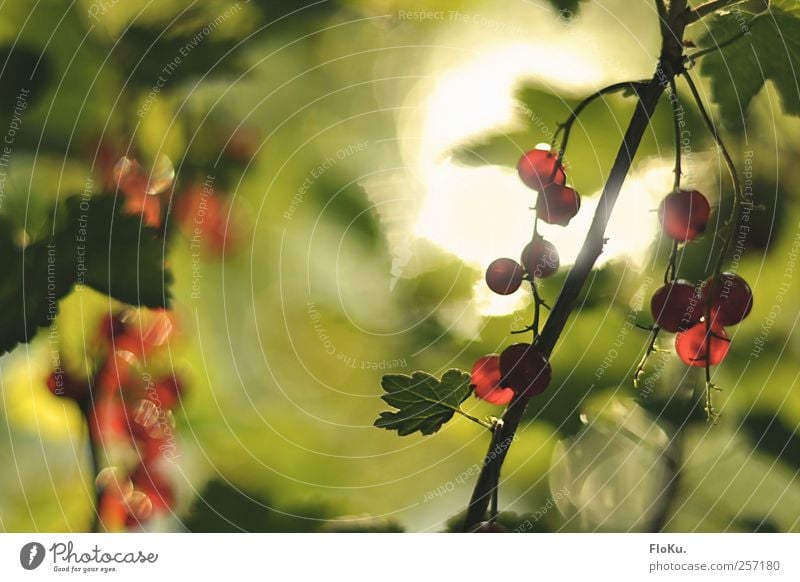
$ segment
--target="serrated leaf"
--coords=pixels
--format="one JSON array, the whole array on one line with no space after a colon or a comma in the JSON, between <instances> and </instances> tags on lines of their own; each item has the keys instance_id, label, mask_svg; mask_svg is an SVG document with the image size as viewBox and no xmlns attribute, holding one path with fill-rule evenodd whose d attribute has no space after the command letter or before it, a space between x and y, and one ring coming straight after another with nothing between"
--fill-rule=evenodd
<instances>
[{"instance_id":1,"label":"serrated leaf","mask_svg":"<svg viewBox=\"0 0 800 582\"><path fill-rule=\"evenodd\" d=\"M770 10L758 18L746 35L717 52L702 56L701 74L710 79L712 98L720 107L720 114L725 124L735 127L742 126L749 104L768 80L773 82L780 97L784 112L793 115L800 115L800 90L798 80L800 73L800 4L795 0L772 0ZM743 30L742 26L754 16L740 9L708 17L708 32L699 43L701 47L710 47L732 38Z\"/></svg>"},{"instance_id":2,"label":"serrated leaf","mask_svg":"<svg viewBox=\"0 0 800 582\"><path fill-rule=\"evenodd\" d=\"M386 403L399 410L395 412L382 412L373 425L390 430L397 430L401 437L418 431L427 436L439 430L443 424L450 420L461 404L471 394L470 374L456 369L452 369L445 372L440 380L429 374L419 371L415 372L411 375L385 375L382 379L382 386L386 393L381 397Z\"/></svg>"}]
</instances>

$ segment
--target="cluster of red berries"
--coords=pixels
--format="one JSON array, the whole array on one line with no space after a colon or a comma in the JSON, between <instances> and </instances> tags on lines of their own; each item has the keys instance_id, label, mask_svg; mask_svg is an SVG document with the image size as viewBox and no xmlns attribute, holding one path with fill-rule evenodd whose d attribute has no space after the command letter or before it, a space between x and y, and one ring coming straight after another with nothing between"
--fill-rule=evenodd
<instances>
[{"instance_id":1,"label":"cluster of red berries","mask_svg":"<svg viewBox=\"0 0 800 582\"><path fill-rule=\"evenodd\" d=\"M519 343L507 347L500 355L492 354L481 357L473 364L471 380L477 397L496 405L508 405L516 396L529 397L542 393L551 381L551 369L548 359L529 343ZM517 168L521 181L537 193L536 211L537 218L549 224L566 226L580 209L580 196L573 188L566 186L566 173L558 155L550 150L534 149L524 154L518 162ZM524 280L550 277L558 271L560 264L559 253L552 243L535 233L533 238L522 251L519 262L509 258L497 258L487 268L485 278L488 287L497 294L508 295L517 291Z\"/></svg>"},{"instance_id":2,"label":"cluster of red berries","mask_svg":"<svg viewBox=\"0 0 800 582\"><path fill-rule=\"evenodd\" d=\"M110 466L102 469L96 477L99 496L98 517L105 531L118 531L138 526L153 515L167 511L173 506L175 497L169 476L169 461L177 456L172 410L177 406L183 390L182 382L173 373L151 376L144 364L148 360L155 360L164 355L166 342L174 334L175 320L173 314L164 310L132 310L107 316L101 322L93 355L95 373L89 378L78 379L60 369L50 374L46 383L53 394L75 400L87 416L94 451L113 452L114 457L131 459L127 466Z\"/></svg>"},{"instance_id":3,"label":"cluster of red berries","mask_svg":"<svg viewBox=\"0 0 800 582\"><path fill-rule=\"evenodd\" d=\"M723 361L729 351L730 341L724 327L738 324L751 312L753 302L752 293L746 281L736 274L725 272L717 279L711 278L697 285L685 280L677 280L668 283L656 291L651 300L651 311L656 324L663 330L677 334L675 343L677 354L687 366L717 365ZM710 326L706 320L706 309L709 305Z\"/></svg>"},{"instance_id":4,"label":"cluster of red berries","mask_svg":"<svg viewBox=\"0 0 800 582\"><path fill-rule=\"evenodd\" d=\"M164 155L158 156L152 167L147 171L134 157L119 157L120 148L106 139L98 144L96 158L104 189L119 192L122 198L124 212L141 218L143 224L158 229L165 223L167 210L172 199L176 221L180 230L193 246L198 245L211 257L220 257L238 248L246 220L239 208L212 183L193 182L189 187L178 190L174 188L175 170L170 159ZM224 153L232 163L243 162L254 150L255 145L241 139L231 139Z\"/></svg>"},{"instance_id":5,"label":"cluster of red berries","mask_svg":"<svg viewBox=\"0 0 800 582\"><path fill-rule=\"evenodd\" d=\"M222 257L236 250L241 245L244 219L237 206L233 205L233 200L220 194L217 190L207 184L196 183L178 194L175 209L175 216L180 229L193 246L197 244L212 257Z\"/></svg>"},{"instance_id":6,"label":"cluster of red berries","mask_svg":"<svg viewBox=\"0 0 800 582\"><path fill-rule=\"evenodd\" d=\"M669 282L655 292L651 301L652 316L660 329L677 334L675 344L678 355L686 365L702 367L722 363L728 352L731 343L724 328L741 322L751 311L753 302L751 289L745 280L735 274L727 272L698 284L680 279ZM696 239L706 231L710 215L710 206L704 195L697 191L678 189L667 196L659 205L659 218L664 233L680 244Z\"/></svg>"},{"instance_id":7,"label":"cluster of red berries","mask_svg":"<svg viewBox=\"0 0 800 582\"><path fill-rule=\"evenodd\" d=\"M566 186L566 173L557 155L550 150L534 149L524 154L519 161L517 167L518 173L522 181L530 188L538 193L536 207L538 218L549 224L566 226L577 213L580 208L580 196L573 188Z\"/></svg>"},{"instance_id":8,"label":"cluster of red berries","mask_svg":"<svg viewBox=\"0 0 800 582\"><path fill-rule=\"evenodd\" d=\"M535 149L524 154L520 160L517 167L520 178L527 186L537 192L536 210L538 219L550 224L566 226L577 213L580 207L580 196L576 191L566 185L566 174L556 154L549 150ZM493 292L503 295L508 295L517 291L525 278L546 278L556 273L560 265L559 253L553 244L536 234L531 242L526 245L521 254L520 262L507 258L496 259L487 268L485 277L487 285Z\"/></svg>"}]
</instances>

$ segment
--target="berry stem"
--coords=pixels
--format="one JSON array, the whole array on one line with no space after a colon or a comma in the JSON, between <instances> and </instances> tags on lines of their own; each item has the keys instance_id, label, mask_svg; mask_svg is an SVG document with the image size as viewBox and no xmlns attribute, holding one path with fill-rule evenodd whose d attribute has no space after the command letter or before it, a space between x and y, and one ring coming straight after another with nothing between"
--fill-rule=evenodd
<instances>
[{"instance_id":1,"label":"berry stem","mask_svg":"<svg viewBox=\"0 0 800 582\"><path fill-rule=\"evenodd\" d=\"M682 108L680 103L674 78L669 79L670 95L670 101L672 110L674 130L675 161L673 190L676 191L680 189L682 173L682 163L681 154L682 154L680 130L680 120L679 116L682 112Z\"/></svg>"},{"instance_id":2,"label":"berry stem","mask_svg":"<svg viewBox=\"0 0 800 582\"><path fill-rule=\"evenodd\" d=\"M634 388L639 389L639 381L644 372L646 364L650 356L658 350L656 343L660 330L657 324L650 331L650 338L646 350L638 364L633 377Z\"/></svg>"},{"instance_id":3,"label":"berry stem","mask_svg":"<svg viewBox=\"0 0 800 582\"><path fill-rule=\"evenodd\" d=\"M634 388L638 389L639 385L639 381L644 371L647 362L650 356L659 349L655 345L660 331L660 327L655 322L652 328L643 328L650 332L650 336L648 345L634 373L633 380ZM673 241L670 255L664 275L664 284L666 285L677 280L677 257L679 245L678 241Z\"/></svg>"},{"instance_id":4,"label":"berry stem","mask_svg":"<svg viewBox=\"0 0 800 582\"><path fill-rule=\"evenodd\" d=\"M710 314L711 306L723 265L733 240L733 226L740 220L741 208L744 196L734 162L702 100L696 85L688 72L684 71L682 75L688 85L698 109L722 156L730 175L734 193L731 214L722 229L723 233L723 239L707 295L705 310L706 338L706 359L705 363L706 393L706 410L710 421L715 421L718 416L713 407L712 398L712 390L716 388L711 380L710 360L712 335Z\"/></svg>"},{"instance_id":5,"label":"berry stem","mask_svg":"<svg viewBox=\"0 0 800 582\"><path fill-rule=\"evenodd\" d=\"M77 402L83 419L86 430L90 456L90 467L92 474L91 486L93 491L93 503L92 507L93 511L89 532L96 533L100 531L100 492L95 481L100 471L100 460L96 445L92 437L91 424L91 412L93 404L92 394L90 393Z\"/></svg>"},{"instance_id":6,"label":"berry stem","mask_svg":"<svg viewBox=\"0 0 800 582\"><path fill-rule=\"evenodd\" d=\"M452 408L457 413L470 420L491 431L494 431L494 425L467 413L459 407Z\"/></svg>"},{"instance_id":7,"label":"berry stem","mask_svg":"<svg viewBox=\"0 0 800 582\"><path fill-rule=\"evenodd\" d=\"M530 273L530 282L534 303L534 314L532 324L524 331L532 331L534 342L539 335L541 311L541 307L546 303L540 297L534 273ZM536 241L538 235L538 227L539 219L537 210L535 215L533 227L532 241ZM558 164L556 164L554 168L558 168Z\"/></svg>"}]
</instances>

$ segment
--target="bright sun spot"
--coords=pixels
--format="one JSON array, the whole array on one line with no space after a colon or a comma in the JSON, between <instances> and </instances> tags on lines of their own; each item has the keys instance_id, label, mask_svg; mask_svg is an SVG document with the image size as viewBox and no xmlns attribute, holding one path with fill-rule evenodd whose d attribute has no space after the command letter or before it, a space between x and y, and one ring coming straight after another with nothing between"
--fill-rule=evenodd
<instances>
[{"instance_id":1,"label":"bright sun spot","mask_svg":"<svg viewBox=\"0 0 800 582\"><path fill-rule=\"evenodd\" d=\"M518 106L513 96L521 80L535 77L546 87L546 79L557 79L558 85L550 88L555 93L566 91L581 93L603 83L611 73L591 60L595 57L564 41L565 50L550 50L550 41L543 37L537 42L512 42L498 37L485 44L474 43L462 61L453 65L452 52L432 65L431 81L421 83L410 99L416 106L402 120L400 136L406 168L413 169L413 176L407 175L403 198L416 191L414 202L406 204L405 236L422 237L480 270L499 257L517 258L532 234L534 193L522 184L513 168L493 166L467 167L455 164L448 155L454 148L487 133L519 129ZM651 212L671 182L671 168L659 159L639 164L625 184L607 232L609 240L599 262L625 257L635 265L641 264L657 230L656 216ZM598 192L584 192L581 210L566 228L541 225L540 232L557 246L564 267L575 260L597 205ZM491 294L479 280L474 289L473 308L481 315L507 315L525 306L529 300L527 289L506 297ZM386 197L375 184L366 188L374 202ZM530 55L545 53L548 58L531 60ZM394 261L402 266L406 259Z\"/></svg>"}]
</instances>

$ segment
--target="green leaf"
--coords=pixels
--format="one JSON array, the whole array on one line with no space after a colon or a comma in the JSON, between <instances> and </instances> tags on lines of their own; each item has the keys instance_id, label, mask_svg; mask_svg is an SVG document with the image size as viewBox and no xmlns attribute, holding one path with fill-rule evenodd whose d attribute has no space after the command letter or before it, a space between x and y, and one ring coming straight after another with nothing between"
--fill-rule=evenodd
<instances>
[{"instance_id":1,"label":"green leaf","mask_svg":"<svg viewBox=\"0 0 800 582\"><path fill-rule=\"evenodd\" d=\"M0 281L0 354L7 352L20 342L29 342L40 328L52 324L58 312L58 301L68 294L77 281L129 304L153 307L167 307L169 298L167 286L172 282L172 274L164 267L164 240L156 230L142 225L139 217L123 214L121 210L122 203L112 195L100 195L86 198L72 196L65 202L66 218L56 223L52 236L23 247L15 244L14 227L6 217L0 215L0 260L3 267L3 277Z\"/></svg>"},{"instance_id":2,"label":"green leaf","mask_svg":"<svg viewBox=\"0 0 800 582\"><path fill-rule=\"evenodd\" d=\"M3 81L0 85L0 116L5 124L11 121L13 115L25 115L25 110L32 107L39 98L45 93L45 89L52 79L52 67L50 59L42 52L14 43L7 43L0 46L0 59Z\"/></svg>"},{"instance_id":3,"label":"green leaf","mask_svg":"<svg viewBox=\"0 0 800 582\"><path fill-rule=\"evenodd\" d=\"M374 423L376 427L397 430L400 437L419 431L424 435L429 435L439 430L444 423L450 420L455 412L459 410L459 405L471 394L470 374L456 369L452 369L445 372L440 380L424 372L417 371L410 375L385 375L382 379L382 386L386 393L381 397L386 403L399 410L395 412L382 412Z\"/></svg>"},{"instance_id":4,"label":"green leaf","mask_svg":"<svg viewBox=\"0 0 800 582\"><path fill-rule=\"evenodd\" d=\"M712 98L719 106L722 119L726 125L737 127L742 125L749 105L768 80L773 82L781 99L783 111L792 115L800 115L800 90L797 85L800 72L800 4L795 0L772 0L770 10L759 17L752 25L745 36L715 52L702 57L701 73L710 79ZM741 33L755 15L738 9L707 18L708 32L699 43L701 47L710 47L723 43Z\"/></svg>"},{"instance_id":5,"label":"green leaf","mask_svg":"<svg viewBox=\"0 0 800 582\"><path fill-rule=\"evenodd\" d=\"M234 66L221 67L220 63L224 61L229 64L234 60L233 52L236 47L236 41L219 37L219 33L215 34L215 23L206 23L205 27L198 25L176 32L180 27L181 21L166 30L162 28L134 25L127 28L119 43L115 54L128 81L132 84L143 88L145 92L156 91L163 87L172 88L189 79L202 77L207 75L232 74L237 70ZM182 21L191 20L187 15Z\"/></svg>"},{"instance_id":6,"label":"green leaf","mask_svg":"<svg viewBox=\"0 0 800 582\"><path fill-rule=\"evenodd\" d=\"M63 251L49 241L40 241L23 248L14 243L14 226L4 217L0 217L0 259L3 265L3 277L0 283L0 354L10 350L18 343L30 341L40 327L51 325L57 313L57 302L72 289L74 269L71 254Z\"/></svg>"},{"instance_id":7,"label":"green leaf","mask_svg":"<svg viewBox=\"0 0 800 582\"><path fill-rule=\"evenodd\" d=\"M82 253L76 263L76 280L128 304L150 307L167 307L169 303L168 285L172 283L172 274L164 265L165 248L164 240L157 230L143 224L139 216L122 213L123 200L109 193L84 199L76 196L67 200L66 224L56 244L74 252L76 257Z\"/></svg>"},{"instance_id":8,"label":"green leaf","mask_svg":"<svg viewBox=\"0 0 800 582\"><path fill-rule=\"evenodd\" d=\"M308 502L301 506L277 506L274 500L257 491L248 490L220 480L213 480L206 485L201 495L197 496L184 520L183 524L188 531L206 533L274 532L287 533L319 531L323 524L335 514L332 507L320 502Z\"/></svg>"}]
</instances>

